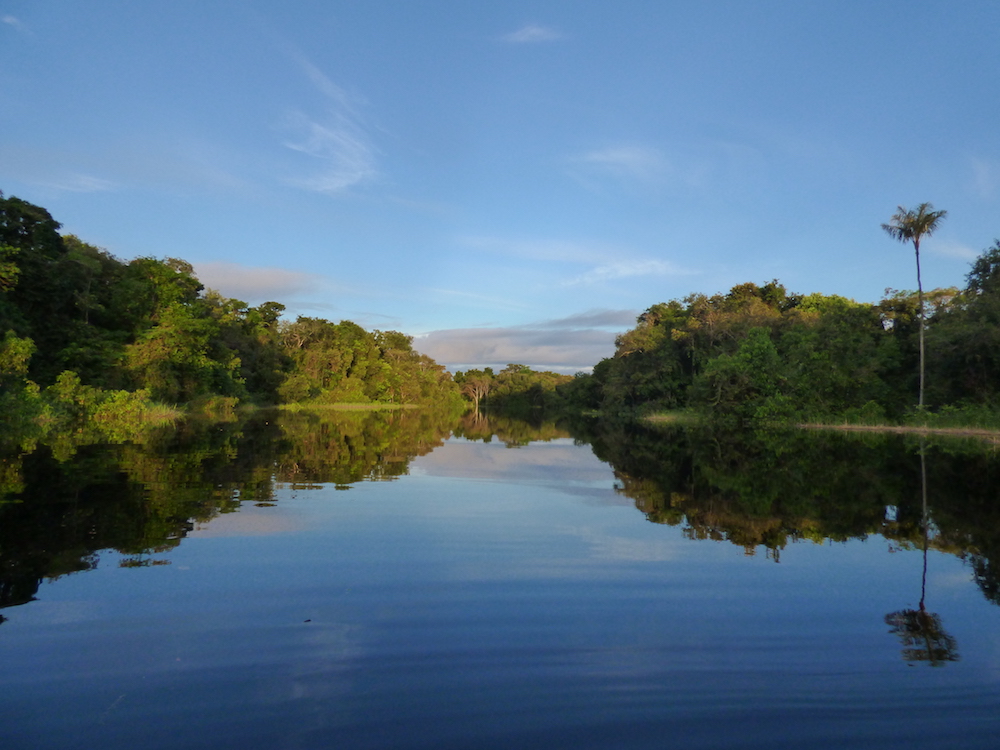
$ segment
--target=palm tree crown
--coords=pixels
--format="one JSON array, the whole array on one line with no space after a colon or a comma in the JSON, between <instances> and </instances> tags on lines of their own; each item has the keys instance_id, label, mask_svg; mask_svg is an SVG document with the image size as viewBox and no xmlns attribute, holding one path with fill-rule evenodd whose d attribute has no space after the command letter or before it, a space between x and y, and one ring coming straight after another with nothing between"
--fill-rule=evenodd
<instances>
[{"instance_id":1,"label":"palm tree crown","mask_svg":"<svg viewBox=\"0 0 1000 750\"><path fill-rule=\"evenodd\" d=\"M941 221L947 214L946 210L934 211L932 204L924 202L914 209L907 209L902 206L898 206L898 212L891 217L891 223L881 225L883 229L893 238L901 242L913 242L917 253L919 253L919 245L921 237L925 235L930 236L936 229Z\"/></svg>"}]
</instances>

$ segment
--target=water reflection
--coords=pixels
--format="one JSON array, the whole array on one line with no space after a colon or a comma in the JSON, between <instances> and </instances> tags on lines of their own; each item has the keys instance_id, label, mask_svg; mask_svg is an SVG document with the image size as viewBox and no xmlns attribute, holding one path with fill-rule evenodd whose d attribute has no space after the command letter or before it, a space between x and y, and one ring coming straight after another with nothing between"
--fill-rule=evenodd
<instances>
[{"instance_id":1,"label":"water reflection","mask_svg":"<svg viewBox=\"0 0 1000 750\"><path fill-rule=\"evenodd\" d=\"M570 430L554 422L541 419L533 422L475 411L466 413L454 428L455 436L474 441L490 442L495 438L511 448L528 445L533 442L542 442L571 437Z\"/></svg>"},{"instance_id":2,"label":"water reflection","mask_svg":"<svg viewBox=\"0 0 1000 750\"><path fill-rule=\"evenodd\" d=\"M329 483L343 489L360 480L390 480L406 472L410 459L434 450L450 433L451 417L423 409L376 412L258 412L242 422L185 424L178 430L146 434L145 441L111 446L73 443L72 436L61 436L59 446L32 445L4 458L0 503L0 609L33 601L41 581L96 568L102 549L121 552L120 567L147 567L168 564L164 556L196 527L222 514L236 512L243 502L264 506L274 504L278 487L305 489Z\"/></svg>"},{"instance_id":3,"label":"water reflection","mask_svg":"<svg viewBox=\"0 0 1000 750\"><path fill-rule=\"evenodd\" d=\"M903 659L909 663L926 662L932 666L941 666L947 662L959 660L956 639L944 630L940 616L926 610L928 549L930 533L930 519L928 510L927 485L926 439L921 436L919 452L920 458L922 515L921 520L922 542L922 562L921 593L918 610L907 609L889 613L885 618L886 624L890 625L890 632L898 636L903 646L902 653Z\"/></svg>"},{"instance_id":4,"label":"water reflection","mask_svg":"<svg viewBox=\"0 0 1000 750\"><path fill-rule=\"evenodd\" d=\"M969 582L959 557L988 582L997 525L995 456L960 444L927 442L923 466L918 442L814 434L725 434L594 423L560 426L398 412L378 414L262 414L224 425L195 425L136 444L106 447L72 443L62 460L44 447L13 456L7 466L21 486L0 509L0 575L6 604L41 600L13 611L0 629L0 727L9 747L658 747L670 736L686 747L798 746L802 737L834 737L842 747L994 747L1000 686L994 658L1000 615ZM948 664L948 669L910 670L900 661L897 635L911 663ZM37 592L39 579L99 566ZM930 572L917 573L924 552Z\"/></svg>"},{"instance_id":5,"label":"water reflection","mask_svg":"<svg viewBox=\"0 0 1000 750\"><path fill-rule=\"evenodd\" d=\"M296 491L331 485L344 490L361 481L390 481L408 473L412 459L428 454L452 435L481 444L496 440L511 448L541 441L573 440L590 444L595 455L612 467L616 490L654 523L680 527L688 539L724 541L777 561L790 543L844 541L880 535L894 549L933 550L959 556L970 566L975 581L988 600L1000 604L1000 580L996 562L1000 557L1000 461L980 444L948 442L922 444L897 436L791 432L713 433L692 429L651 429L632 424L583 421L569 425L540 421L534 424L478 413L460 418L426 409L380 412L258 412L241 421L216 424L187 423L180 429L151 434L142 442L105 446L81 444L66 435L57 447L27 446L0 463L0 608L32 601L41 581L97 567L101 550L117 550L122 567L151 567L168 563L168 554L197 526L249 503L264 508L276 504L280 488ZM892 613L885 618L901 637L924 636L927 653L949 653L938 616L925 612L926 570L920 607Z\"/></svg>"},{"instance_id":6,"label":"water reflection","mask_svg":"<svg viewBox=\"0 0 1000 750\"><path fill-rule=\"evenodd\" d=\"M889 541L891 550L930 549L959 556L971 567L976 583L989 601L1000 604L1000 583L996 562L1000 557L1000 463L994 448L975 442L871 434L859 436L828 432L707 432L695 429L653 429L631 424L590 423L575 430L576 437L584 436L598 456L613 467L618 491L631 499L649 521L680 527L689 539L727 541L743 548L746 555L763 554L777 562L789 543L861 540L877 535ZM928 477L926 460L933 456L934 470Z\"/></svg>"}]
</instances>

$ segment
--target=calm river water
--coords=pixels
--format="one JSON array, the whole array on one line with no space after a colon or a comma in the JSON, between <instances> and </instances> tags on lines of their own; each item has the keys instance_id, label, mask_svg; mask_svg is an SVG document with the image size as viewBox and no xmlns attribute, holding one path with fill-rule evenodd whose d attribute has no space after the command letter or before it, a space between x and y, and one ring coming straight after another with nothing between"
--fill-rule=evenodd
<instances>
[{"instance_id":1,"label":"calm river water","mask_svg":"<svg viewBox=\"0 0 1000 750\"><path fill-rule=\"evenodd\" d=\"M1000 737L1000 462L993 447L963 442L808 433L736 435L581 423L570 428L467 417L460 424L430 412L255 414L250 421L185 427L138 443L100 447L69 438L8 453L0 479L0 744L5 750L56 748L665 748L996 748Z\"/></svg>"}]
</instances>

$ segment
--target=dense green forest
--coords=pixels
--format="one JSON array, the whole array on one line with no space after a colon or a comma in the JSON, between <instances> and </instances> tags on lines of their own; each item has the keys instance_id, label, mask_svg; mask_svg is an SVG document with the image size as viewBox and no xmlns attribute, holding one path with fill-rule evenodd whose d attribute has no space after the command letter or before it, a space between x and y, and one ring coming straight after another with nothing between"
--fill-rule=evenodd
<instances>
[{"instance_id":1,"label":"dense green forest","mask_svg":"<svg viewBox=\"0 0 1000 750\"><path fill-rule=\"evenodd\" d=\"M8 425L77 416L100 423L104 417L131 412L150 412L155 404L230 407L240 402L275 404L292 402L384 404L461 403L459 388L442 366L413 349L411 337L395 331L367 331L352 322L300 317L290 323L279 318L285 306L273 301L254 307L203 288L189 263L182 260L141 257L126 262L71 235L59 234L60 224L43 208L0 193L0 415Z\"/></svg>"},{"instance_id":2,"label":"dense green forest","mask_svg":"<svg viewBox=\"0 0 1000 750\"><path fill-rule=\"evenodd\" d=\"M592 410L611 415L685 409L725 420L760 422L843 419L896 422L918 411L923 417L994 415L1000 386L1000 239L973 263L964 288L888 292L878 303L861 303L836 295L790 293L780 282L738 284L725 294L697 294L648 307L639 317L635 328L617 337L615 354L575 378L512 363L497 373L489 368L451 374L412 348L412 338L396 331L367 331L352 322L299 317L293 322L281 319L283 304L269 301L254 307L203 288L185 260L141 257L126 262L59 230L60 225L45 209L0 193L0 419L10 425L83 418L91 424L114 423L113 415L154 414L156 403L216 409L241 403L449 404L526 417L544 410ZM885 229L896 239L914 241L919 264L919 241L905 221L927 215L926 235L944 214L923 203L919 215L901 211Z\"/></svg>"},{"instance_id":3,"label":"dense green forest","mask_svg":"<svg viewBox=\"0 0 1000 750\"><path fill-rule=\"evenodd\" d=\"M687 409L716 417L758 422L842 418L872 421L898 420L916 411L918 396L921 300L926 312L926 409L921 412L928 417L990 415L997 409L1000 383L1000 239L973 263L964 289L948 288L922 292L887 290L885 298L876 303L861 303L836 295L790 293L776 280L760 285L745 282L722 295L697 294L648 307L638 318L636 327L617 338L615 355L598 363L591 374L582 374L556 389L562 403L609 413Z\"/></svg>"}]
</instances>

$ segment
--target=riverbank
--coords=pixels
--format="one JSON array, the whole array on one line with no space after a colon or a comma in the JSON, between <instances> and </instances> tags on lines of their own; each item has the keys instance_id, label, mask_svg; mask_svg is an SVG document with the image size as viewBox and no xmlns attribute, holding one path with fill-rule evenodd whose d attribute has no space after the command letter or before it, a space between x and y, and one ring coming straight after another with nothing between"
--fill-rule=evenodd
<instances>
[{"instance_id":1,"label":"riverbank","mask_svg":"<svg viewBox=\"0 0 1000 750\"><path fill-rule=\"evenodd\" d=\"M958 425L940 426L913 424L871 424L841 423L819 423L809 422L790 425L802 429L903 434L947 436L982 439L1000 443L1000 428L971 425ZM641 420L651 424L683 426L697 424L700 419L696 413L680 411L681 412L663 412L645 416Z\"/></svg>"},{"instance_id":2,"label":"riverbank","mask_svg":"<svg viewBox=\"0 0 1000 750\"><path fill-rule=\"evenodd\" d=\"M374 403L324 403L296 402L287 404L281 404L274 408L289 411L320 411L324 410L343 411L375 411L417 409L424 405L418 404L401 404L372 402Z\"/></svg>"},{"instance_id":3,"label":"riverbank","mask_svg":"<svg viewBox=\"0 0 1000 750\"><path fill-rule=\"evenodd\" d=\"M914 425L877 425L804 423L795 426L803 429L848 431L859 432L876 432L902 434L931 435L977 438L1000 442L1000 430L994 429L963 427L934 427Z\"/></svg>"}]
</instances>

